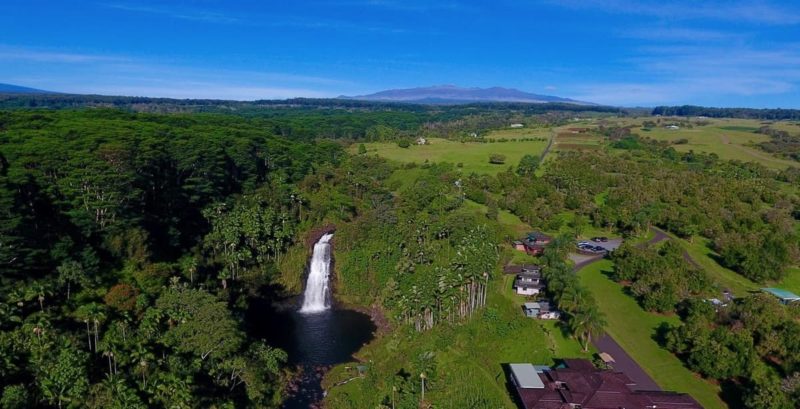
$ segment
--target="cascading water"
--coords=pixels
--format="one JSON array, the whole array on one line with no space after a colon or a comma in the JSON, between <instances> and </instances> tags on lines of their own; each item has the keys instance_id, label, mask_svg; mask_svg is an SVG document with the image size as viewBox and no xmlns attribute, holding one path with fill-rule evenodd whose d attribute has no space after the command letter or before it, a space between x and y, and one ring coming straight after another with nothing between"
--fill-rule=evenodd
<instances>
[{"instance_id":1,"label":"cascading water","mask_svg":"<svg viewBox=\"0 0 800 409\"><path fill-rule=\"evenodd\" d=\"M322 236L314 246L303 302L300 313L315 313L324 311L330 308L329 301L329 277L331 258L331 248L330 241L333 237L333 233L329 233Z\"/></svg>"},{"instance_id":2,"label":"cascading water","mask_svg":"<svg viewBox=\"0 0 800 409\"><path fill-rule=\"evenodd\" d=\"M265 297L258 303L251 303L248 322L260 322L253 327L253 331L264 336L270 344L283 349L288 353L289 363L298 367L298 375L287 388L289 395L282 405L283 409L306 409L319 406L326 393L321 384L323 374L333 365L354 361L353 354L372 339L376 327L368 315L352 310L332 308L329 284L332 255L332 233L324 235L314 244L301 308L297 311L294 297L290 309L288 304L276 305L272 303L273 297Z\"/></svg>"}]
</instances>

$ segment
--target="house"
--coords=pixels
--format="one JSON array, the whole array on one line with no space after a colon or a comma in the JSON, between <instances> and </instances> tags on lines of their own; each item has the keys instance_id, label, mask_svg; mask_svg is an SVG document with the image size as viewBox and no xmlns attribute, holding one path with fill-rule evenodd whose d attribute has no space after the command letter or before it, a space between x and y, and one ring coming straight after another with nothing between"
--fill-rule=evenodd
<instances>
[{"instance_id":1,"label":"house","mask_svg":"<svg viewBox=\"0 0 800 409\"><path fill-rule=\"evenodd\" d=\"M547 319L549 320L554 319L560 319L560 312L554 309L551 309L549 301L540 301L538 302L532 302L524 303L523 308L526 317L530 318Z\"/></svg>"},{"instance_id":2,"label":"house","mask_svg":"<svg viewBox=\"0 0 800 409\"><path fill-rule=\"evenodd\" d=\"M526 270L524 266L522 266L521 271L517 276L514 285L517 294L522 295L535 295L539 293L544 286L541 283L541 275L538 269L535 270L531 269ZM539 266L532 266L535 267Z\"/></svg>"},{"instance_id":3,"label":"house","mask_svg":"<svg viewBox=\"0 0 800 409\"><path fill-rule=\"evenodd\" d=\"M634 390L636 384L627 376L621 372L596 368L588 359L565 359L563 367L552 368L526 363L509 363L509 379L524 409L559 409L563 408L598 409L624 408L629 409L699 409L703 407L689 395L675 392Z\"/></svg>"},{"instance_id":4,"label":"house","mask_svg":"<svg viewBox=\"0 0 800 409\"><path fill-rule=\"evenodd\" d=\"M524 126L523 124L519 123L514 123L509 126L511 128L523 128Z\"/></svg>"},{"instance_id":5,"label":"house","mask_svg":"<svg viewBox=\"0 0 800 409\"><path fill-rule=\"evenodd\" d=\"M527 302L523 304L523 309L526 317L531 318L537 318L540 308L539 303L535 302Z\"/></svg>"},{"instance_id":6,"label":"house","mask_svg":"<svg viewBox=\"0 0 800 409\"><path fill-rule=\"evenodd\" d=\"M544 250L545 246L531 242L527 240L517 240L512 243L512 245L515 249L519 251L523 251L531 255L536 256L540 255Z\"/></svg>"},{"instance_id":7,"label":"house","mask_svg":"<svg viewBox=\"0 0 800 409\"><path fill-rule=\"evenodd\" d=\"M676 125L668 125L664 128L672 130L676 130L680 129L680 127Z\"/></svg>"},{"instance_id":8,"label":"house","mask_svg":"<svg viewBox=\"0 0 800 409\"><path fill-rule=\"evenodd\" d=\"M426 145L427 143L427 139L423 137L419 137L416 141L416 144L419 145Z\"/></svg>"},{"instance_id":9,"label":"house","mask_svg":"<svg viewBox=\"0 0 800 409\"><path fill-rule=\"evenodd\" d=\"M524 239L514 241L512 245L516 250L523 251L534 256L540 255L544 250L545 246L549 244L553 238L537 231L535 232L528 233Z\"/></svg>"},{"instance_id":10,"label":"house","mask_svg":"<svg viewBox=\"0 0 800 409\"><path fill-rule=\"evenodd\" d=\"M527 240L535 242L536 244L545 245L549 244L552 240L552 237L545 234L539 231L535 231L527 234Z\"/></svg>"},{"instance_id":11,"label":"house","mask_svg":"<svg viewBox=\"0 0 800 409\"><path fill-rule=\"evenodd\" d=\"M761 290L774 296L778 298L782 304L789 304L795 302L800 301L800 296L791 292L787 290L776 288L762 288Z\"/></svg>"}]
</instances>

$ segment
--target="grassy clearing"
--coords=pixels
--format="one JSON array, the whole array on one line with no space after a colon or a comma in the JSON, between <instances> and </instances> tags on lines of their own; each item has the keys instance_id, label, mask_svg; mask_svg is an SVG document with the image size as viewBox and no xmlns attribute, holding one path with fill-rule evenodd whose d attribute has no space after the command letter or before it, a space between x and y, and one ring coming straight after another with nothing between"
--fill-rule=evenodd
<instances>
[{"instance_id":1,"label":"grassy clearing","mask_svg":"<svg viewBox=\"0 0 800 409\"><path fill-rule=\"evenodd\" d=\"M680 360L668 351L660 347L653 338L657 328L664 323L675 324L679 322L678 317L652 314L641 309L634 299L625 293L623 287L609 279L604 273L610 271L613 267L612 261L602 260L579 271L581 282L591 290L595 297L601 310L605 314L608 323L606 330L644 369L664 389L688 393L701 403L706 409L725 408L726 406L718 396L720 390L718 386L704 380L684 366Z\"/></svg>"},{"instance_id":2,"label":"grassy clearing","mask_svg":"<svg viewBox=\"0 0 800 409\"><path fill-rule=\"evenodd\" d=\"M769 286L773 286L786 289L800 294L800 267L795 267L789 268L786 276L783 280L773 283L756 283L737 273L718 264L715 259L718 255L711 249L710 240L697 236L693 238L692 242L680 239L671 234L669 234L672 239L677 241L687 252L693 260L705 270L711 277L716 282L723 288L729 288L736 296L745 296L748 292L757 291L761 288Z\"/></svg>"},{"instance_id":3,"label":"grassy clearing","mask_svg":"<svg viewBox=\"0 0 800 409\"><path fill-rule=\"evenodd\" d=\"M623 120L621 125L631 125L638 126L632 130L644 137L648 137L653 139L673 142L684 138L689 143L673 145L675 149L681 152L687 152L691 150L698 152L715 153L721 158L727 160L735 160L756 162L773 169L783 169L789 166L797 166L797 162L780 159L753 146L755 144L769 140L769 136L754 133L761 125L760 121L739 119L706 119L711 123L708 125L674 130L666 129L663 125L674 122L671 118L661 118L662 122L659 127L646 131L641 127L641 123L646 120L653 120L653 118L637 118ZM781 122L777 122L774 126L780 128L785 125Z\"/></svg>"},{"instance_id":4,"label":"grassy clearing","mask_svg":"<svg viewBox=\"0 0 800 409\"><path fill-rule=\"evenodd\" d=\"M551 128L532 128L512 129L508 128L506 129L494 130L488 133L484 138L491 139L499 139L503 138L510 139L533 138L549 138L551 134Z\"/></svg>"},{"instance_id":5,"label":"grassy clearing","mask_svg":"<svg viewBox=\"0 0 800 409\"><path fill-rule=\"evenodd\" d=\"M717 255L710 247L710 241L706 238L698 236L694 237L691 242L680 239L669 233L672 240L676 240L699 266L709 274L714 281L718 283L721 287L731 289L736 296L742 296L761 287L756 283L737 273L720 265L716 262L715 258Z\"/></svg>"},{"instance_id":6,"label":"grassy clearing","mask_svg":"<svg viewBox=\"0 0 800 409\"><path fill-rule=\"evenodd\" d=\"M435 138L431 138L428 145L413 145L408 148L401 148L395 143L366 143L367 154L380 156L394 161L406 163L413 162L421 164L426 161L433 162L447 162L455 164L463 163L463 172L472 173L494 174L503 171L511 167L516 167L520 159L526 154L537 156L541 154L547 145L548 141L516 141L488 143L476 143L472 142L464 143ZM504 165L489 164L490 154L498 154L505 155L506 160ZM350 149L355 153L357 149L357 144Z\"/></svg>"},{"instance_id":7,"label":"grassy clearing","mask_svg":"<svg viewBox=\"0 0 800 409\"><path fill-rule=\"evenodd\" d=\"M797 294L800 294L800 267L795 267L790 269L786 277L780 282L776 284L777 287L789 290Z\"/></svg>"}]
</instances>

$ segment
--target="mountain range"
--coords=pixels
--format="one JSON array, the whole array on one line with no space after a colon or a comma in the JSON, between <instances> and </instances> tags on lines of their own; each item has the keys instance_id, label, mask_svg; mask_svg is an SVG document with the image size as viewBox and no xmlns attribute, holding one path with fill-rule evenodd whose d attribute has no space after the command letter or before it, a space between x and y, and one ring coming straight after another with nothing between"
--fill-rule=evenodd
<instances>
[{"instance_id":1,"label":"mountain range","mask_svg":"<svg viewBox=\"0 0 800 409\"><path fill-rule=\"evenodd\" d=\"M455 104L489 102L553 103L566 103L584 105L594 105L592 103L554 96L529 93L515 89L499 87L481 88L468 88L451 85L440 85L436 86L386 90L367 95L349 96L340 96L341 99L348 99L372 101L398 102L432 104Z\"/></svg>"},{"instance_id":2,"label":"mountain range","mask_svg":"<svg viewBox=\"0 0 800 409\"><path fill-rule=\"evenodd\" d=\"M48 91L27 87L10 84L0 83L0 93L11 94L54 94L57 92Z\"/></svg>"}]
</instances>

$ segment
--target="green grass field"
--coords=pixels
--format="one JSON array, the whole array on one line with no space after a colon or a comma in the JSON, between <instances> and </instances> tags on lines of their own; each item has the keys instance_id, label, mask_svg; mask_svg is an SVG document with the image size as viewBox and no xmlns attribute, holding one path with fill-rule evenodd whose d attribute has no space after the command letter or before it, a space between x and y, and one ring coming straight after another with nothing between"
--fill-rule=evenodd
<instances>
[{"instance_id":1,"label":"green grass field","mask_svg":"<svg viewBox=\"0 0 800 409\"><path fill-rule=\"evenodd\" d=\"M549 138L552 132L550 128L530 128L514 129L506 128L504 129L494 130L488 133L484 138L491 139L499 139L503 138L510 139L533 138Z\"/></svg>"},{"instance_id":2,"label":"green grass field","mask_svg":"<svg viewBox=\"0 0 800 409\"><path fill-rule=\"evenodd\" d=\"M783 169L789 166L798 166L800 163L778 158L751 145L769 140L768 136L752 132L762 126L760 121L740 119L705 119L711 124L690 128L681 128L677 130L666 129L663 125L673 122L670 118L661 118L662 122L659 127L646 131L640 126L644 120L655 120L651 118L633 118L623 120L617 120L620 125L636 125L633 131L641 136L664 141L674 141L685 138L689 143L673 145L675 149L681 152L687 152L692 149L697 152L716 153L721 158L727 160L735 160L756 162L773 169ZM780 129L786 128L791 129L795 132L800 132L800 128L784 122L776 122L773 126Z\"/></svg>"},{"instance_id":3,"label":"green grass field","mask_svg":"<svg viewBox=\"0 0 800 409\"><path fill-rule=\"evenodd\" d=\"M602 260L579 271L580 280L594 295L602 312L606 315L607 325L606 330L645 370L662 388L691 394L705 409L727 408L718 396L720 390L718 386L705 380L685 367L680 360L668 351L660 347L653 338L656 330L662 323L676 324L680 321L675 316L665 316L649 313L641 309L634 299L625 293L622 286L612 281L603 273L613 269L612 261Z\"/></svg>"},{"instance_id":4,"label":"green grass field","mask_svg":"<svg viewBox=\"0 0 800 409\"><path fill-rule=\"evenodd\" d=\"M394 161L406 163L413 162L421 164L426 161L433 162L447 162L455 164L463 163L463 173L474 173L494 174L512 167L516 167L522 157L526 154L537 156L541 154L547 145L548 141L516 141L489 143L478 143L470 142L464 143L435 138L431 138L428 145L413 145L408 148L401 148L395 143L366 143L367 155L377 155ZM490 154L501 154L506 156L505 164L499 165L489 163ZM353 152L357 151L358 146L354 145L350 148Z\"/></svg>"}]
</instances>

